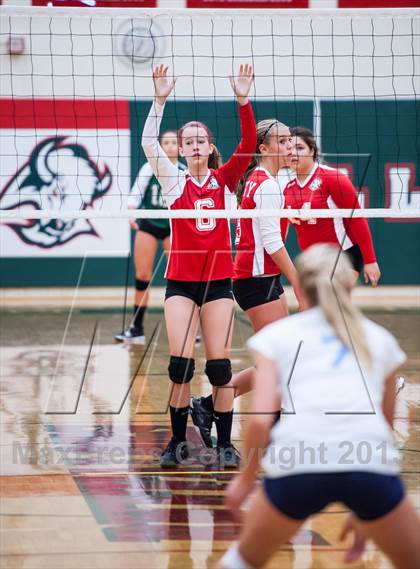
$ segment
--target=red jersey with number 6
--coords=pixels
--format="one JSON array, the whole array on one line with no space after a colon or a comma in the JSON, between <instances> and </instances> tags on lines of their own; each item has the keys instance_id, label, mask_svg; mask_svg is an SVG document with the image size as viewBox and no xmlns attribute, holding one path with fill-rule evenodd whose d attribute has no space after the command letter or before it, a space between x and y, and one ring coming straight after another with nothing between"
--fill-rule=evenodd
<instances>
[{"instance_id":1,"label":"red jersey with number 6","mask_svg":"<svg viewBox=\"0 0 420 569\"><path fill-rule=\"evenodd\" d=\"M173 218L171 222L171 248L166 277L175 280L200 281L218 280L232 277L233 269L230 228L230 224L228 219L203 218L199 219L179 219ZM201 210L212 209L229 209L231 200L230 188L226 183L225 176L218 170L210 170L202 184L198 183L189 173L186 173L182 195L170 205L170 210L183 209Z\"/></svg>"},{"instance_id":2,"label":"red jersey with number 6","mask_svg":"<svg viewBox=\"0 0 420 569\"><path fill-rule=\"evenodd\" d=\"M142 139L142 145L149 162L160 183L167 206L172 210L183 209L195 210L230 209L236 201L234 190L249 164L256 145L256 127L251 105L239 106L239 111L242 139L229 161L219 168L209 170L204 180L200 183L187 171L181 171L170 161L160 146L157 137L163 112L163 106L154 101L145 124ZM171 222L171 248L166 275L168 279L183 281L207 281L220 280L232 277L233 267L229 219L187 219L173 218Z\"/></svg>"}]
</instances>

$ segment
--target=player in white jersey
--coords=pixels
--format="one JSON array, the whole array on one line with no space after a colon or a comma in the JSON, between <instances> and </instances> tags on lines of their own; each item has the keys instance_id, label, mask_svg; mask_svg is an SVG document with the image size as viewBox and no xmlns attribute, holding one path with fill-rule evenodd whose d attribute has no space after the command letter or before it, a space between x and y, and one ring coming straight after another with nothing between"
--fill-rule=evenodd
<instances>
[{"instance_id":1,"label":"player in white jersey","mask_svg":"<svg viewBox=\"0 0 420 569\"><path fill-rule=\"evenodd\" d=\"M324 244L312 246L298 258L296 265L302 290L310 309L267 326L247 342L255 357L257 367L252 414L245 433L242 471L227 488L227 503L235 516L240 516L240 506L253 489L262 454L268 445L261 463L265 474L262 487L258 490L246 515L239 543L231 547L218 564L219 569L249 569L262 567L278 547L290 540L309 516L319 512L333 502L342 502L352 513L354 526L358 535L373 539L398 569L416 568L420 558L419 522L415 509L406 496L399 475L399 460L392 433L395 404L395 373L406 358L393 336L382 327L364 317L351 302L353 272L347 256L337 256L337 246ZM272 428L271 414L280 402L287 409L281 421Z\"/></svg>"}]
</instances>

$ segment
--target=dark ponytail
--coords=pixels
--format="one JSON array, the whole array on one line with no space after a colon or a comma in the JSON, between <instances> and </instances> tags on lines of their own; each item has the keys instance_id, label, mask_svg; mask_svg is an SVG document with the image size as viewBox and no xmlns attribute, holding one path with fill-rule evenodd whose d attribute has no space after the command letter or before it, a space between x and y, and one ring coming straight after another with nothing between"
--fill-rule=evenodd
<instances>
[{"instance_id":1,"label":"dark ponytail","mask_svg":"<svg viewBox=\"0 0 420 569\"><path fill-rule=\"evenodd\" d=\"M217 169L221 167L222 165L222 160L221 155L219 151L215 145L213 144L214 149L212 153L209 155L208 166L209 169Z\"/></svg>"},{"instance_id":2,"label":"dark ponytail","mask_svg":"<svg viewBox=\"0 0 420 569\"><path fill-rule=\"evenodd\" d=\"M247 179L252 171L258 166L261 154L260 149L260 145L266 143L270 137L272 132L272 127L275 125L283 125L275 119L265 119L257 123L257 141L254 155L250 163L236 188L236 193L238 204L240 205L242 201L245 186Z\"/></svg>"},{"instance_id":3,"label":"dark ponytail","mask_svg":"<svg viewBox=\"0 0 420 569\"><path fill-rule=\"evenodd\" d=\"M235 193L236 193L237 201L239 205L241 204L246 183L247 179L252 171L257 167L258 163L256 156L257 151L253 157L244 174L237 185Z\"/></svg>"}]
</instances>

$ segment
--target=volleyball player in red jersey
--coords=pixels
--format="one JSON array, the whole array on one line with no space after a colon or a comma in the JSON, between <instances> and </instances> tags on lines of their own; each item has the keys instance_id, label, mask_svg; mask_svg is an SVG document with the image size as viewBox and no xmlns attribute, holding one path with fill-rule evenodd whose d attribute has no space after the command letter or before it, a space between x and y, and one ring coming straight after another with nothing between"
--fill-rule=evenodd
<instances>
[{"instance_id":1,"label":"volleyball player in red jersey","mask_svg":"<svg viewBox=\"0 0 420 569\"><path fill-rule=\"evenodd\" d=\"M285 207L293 209L360 209L356 191L348 177L337 169L318 163L318 148L313 134L309 129L302 127L293 127L291 131L293 143L291 166L296 172L296 178L288 183L284 191ZM315 243L331 243L339 245L349 256L354 269L358 274L364 271L364 279L366 283L370 282L375 288L380 278L380 271L376 259L372 239L367 220L363 218L343 219L339 218L305 219L289 219L296 229L299 246L303 251Z\"/></svg>"},{"instance_id":2,"label":"volleyball player in red jersey","mask_svg":"<svg viewBox=\"0 0 420 569\"><path fill-rule=\"evenodd\" d=\"M239 305L248 315L255 331L276 320L288 315L287 304L282 301L284 292L279 279L281 273L285 274L289 282L293 287L299 303L299 295L296 289L297 273L284 245L283 238L286 234L287 224L282 224L277 217L263 217L251 219L239 219L237 225L236 245L237 249L234 266L234 295ZM241 209L257 209L274 210L283 208L283 200L276 177L279 169L286 166L291 154L291 135L288 127L274 119L259 121L257 128L257 143L254 158L237 190Z\"/></svg>"},{"instance_id":3,"label":"volleyball player in red jersey","mask_svg":"<svg viewBox=\"0 0 420 569\"><path fill-rule=\"evenodd\" d=\"M227 466L238 466L239 456L231 441L233 390L221 388L231 380L231 367L229 356L232 329L233 303L231 280L233 268L229 223L228 219L173 219L171 221L171 248L167 271L167 286L165 300L165 316L170 350L169 377L173 383L170 400L172 438L161 457L161 467L172 467L188 457L186 433L190 396L190 382L194 374L194 347L196 330L200 319L207 361L205 371L213 388L218 451L221 463ZM256 144L255 122L248 96L253 80L252 65L241 65L238 76L231 78L231 84L238 101L242 140L229 161L222 166L209 129L202 123L193 121L184 125L178 132L180 154L185 158L188 169L182 173L168 158L158 143L159 130L166 100L174 88L175 79L167 76L168 67L161 65L153 71L155 98L145 124L142 139L143 149L161 186L167 205L171 210L182 209L202 210L209 209L224 209L249 163Z\"/></svg>"},{"instance_id":4,"label":"volleyball player in red jersey","mask_svg":"<svg viewBox=\"0 0 420 569\"><path fill-rule=\"evenodd\" d=\"M301 298L296 290L297 273L284 245L287 222L281 224L279 217L240 218L237 224L233 290L236 301L250 319L254 332L275 321L288 315L288 309L283 288L280 282L280 274L284 273L294 290L300 306ZM280 169L289 166L292 146L290 130L287 126L274 119L267 119L257 123L257 141L254 157L237 189L237 194L241 209L281 209L283 205L282 194L276 177ZM199 428L201 437L206 446L212 446L211 433L213 410L212 396L206 397L194 397L191 402L193 423ZM254 368L247 368L234 376L228 386L234 390L235 396L239 396L251 390Z\"/></svg>"}]
</instances>

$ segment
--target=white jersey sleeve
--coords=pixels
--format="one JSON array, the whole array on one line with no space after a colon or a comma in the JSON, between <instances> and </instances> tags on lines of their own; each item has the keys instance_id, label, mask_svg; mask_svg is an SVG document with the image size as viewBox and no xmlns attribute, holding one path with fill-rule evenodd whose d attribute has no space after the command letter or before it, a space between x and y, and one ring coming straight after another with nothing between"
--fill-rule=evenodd
<instances>
[{"instance_id":1,"label":"white jersey sleeve","mask_svg":"<svg viewBox=\"0 0 420 569\"><path fill-rule=\"evenodd\" d=\"M279 185L281 193L282 196L284 191L284 190L288 183L289 183L296 178L296 174L292 169L286 168L281 168L278 172L276 179Z\"/></svg>"},{"instance_id":2,"label":"white jersey sleeve","mask_svg":"<svg viewBox=\"0 0 420 569\"><path fill-rule=\"evenodd\" d=\"M149 162L146 162L141 168L137 177L131 189L128 200L127 205L131 208L135 208L139 207L144 197L145 192L148 186L149 182L153 175L153 171Z\"/></svg>"},{"instance_id":3,"label":"white jersey sleeve","mask_svg":"<svg viewBox=\"0 0 420 569\"><path fill-rule=\"evenodd\" d=\"M231 192L227 186L226 185L224 194L225 198L225 209L228 210L232 210L234 211L238 209L237 197L236 194Z\"/></svg>"},{"instance_id":4,"label":"white jersey sleeve","mask_svg":"<svg viewBox=\"0 0 420 569\"><path fill-rule=\"evenodd\" d=\"M282 248L284 244L281 236L280 221L278 217L260 217L258 221L259 228L264 249L270 255ZM283 202L278 185L273 179L267 179L258 187L254 195L254 201L258 209L272 210L273 209L281 209L283 206Z\"/></svg>"},{"instance_id":5,"label":"white jersey sleeve","mask_svg":"<svg viewBox=\"0 0 420 569\"><path fill-rule=\"evenodd\" d=\"M269 359L270 360L277 360L275 351L271 345L265 341L265 339L260 337L259 332L257 334L248 339L246 344L252 352L256 352Z\"/></svg>"},{"instance_id":6,"label":"white jersey sleeve","mask_svg":"<svg viewBox=\"0 0 420 569\"><path fill-rule=\"evenodd\" d=\"M185 178L185 174L174 164L170 160L160 145L158 140L160 127L162 119L164 107L155 101L154 101L151 106L143 131L142 138L142 146L150 165L160 184L166 202L169 207L182 194L180 181Z\"/></svg>"},{"instance_id":7,"label":"white jersey sleeve","mask_svg":"<svg viewBox=\"0 0 420 569\"><path fill-rule=\"evenodd\" d=\"M248 348L253 352L256 352L271 360L276 361L278 357L278 343L273 343L272 338L270 324L260 331L255 334L248 339L246 343Z\"/></svg>"}]
</instances>

